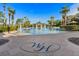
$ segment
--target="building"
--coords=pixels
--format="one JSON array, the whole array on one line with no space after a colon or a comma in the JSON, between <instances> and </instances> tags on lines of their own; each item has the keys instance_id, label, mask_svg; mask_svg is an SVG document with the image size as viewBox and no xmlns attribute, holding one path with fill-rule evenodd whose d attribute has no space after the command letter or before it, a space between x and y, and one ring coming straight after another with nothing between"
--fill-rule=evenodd
<instances>
[{"instance_id":1,"label":"building","mask_svg":"<svg viewBox=\"0 0 79 59\"><path fill-rule=\"evenodd\" d=\"M70 15L66 17L66 20L62 19L64 20L61 20L61 26L70 25L74 24L78 24L79 22L79 13L75 15ZM66 24L65 25L65 23L66 23Z\"/></svg>"},{"instance_id":2,"label":"building","mask_svg":"<svg viewBox=\"0 0 79 59\"><path fill-rule=\"evenodd\" d=\"M42 28L40 29L45 28L46 28L47 24L41 23L42 22L38 22L32 25L34 26L32 27L37 28Z\"/></svg>"}]
</instances>

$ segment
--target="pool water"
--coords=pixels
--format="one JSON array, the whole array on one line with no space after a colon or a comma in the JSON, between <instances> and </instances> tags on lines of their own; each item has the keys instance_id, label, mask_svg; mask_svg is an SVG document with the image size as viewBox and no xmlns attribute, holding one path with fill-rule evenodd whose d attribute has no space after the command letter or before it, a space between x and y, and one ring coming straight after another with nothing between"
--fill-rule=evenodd
<instances>
[{"instance_id":1,"label":"pool water","mask_svg":"<svg viewBox=\"0 0 79 59\"><path fill-rule=\"evenodd\" d=\"M60 33L61 31L62 30L58 27L54 28L41 28L43 29L39 28L27 28L29 29L25 28L22 28L21 31L22 33L26 33L27 35L27 33L35 35L42 34L47 34Z\"/></svg>"}]
</instances>

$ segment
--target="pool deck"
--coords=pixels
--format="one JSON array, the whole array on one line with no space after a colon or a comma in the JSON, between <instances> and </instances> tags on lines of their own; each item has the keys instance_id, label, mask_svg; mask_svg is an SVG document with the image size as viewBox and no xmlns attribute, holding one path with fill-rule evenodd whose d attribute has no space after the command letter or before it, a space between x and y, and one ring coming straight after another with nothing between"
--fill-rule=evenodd
<instances>
[{"instance_id":1,"label":"pool deck","mask_svg":"<svg viewBox=\"0 0 79 59\"><path fill-rule=\"evenodd\" d=\"M18 36L4 37L4 39L8 39L11 40L7 43L1 46L0 47L0 55L3 56L79 56L79 46L68 41L68 38L75 37L79 37L79 32L65 32L63 33L53 34L39 35L26 35L20 36L22 35ZM46 53L37 53L36 51L33 53L22 50L21 48L24 47L24 49L29 50L30 50L31 52L32 48L29 49L29 44L32 42L39 42L44 43L42 42L46 43L51 44L49 43L56 44L61 47L56 51L54 51Z\"/></svg>"}]
</instances>

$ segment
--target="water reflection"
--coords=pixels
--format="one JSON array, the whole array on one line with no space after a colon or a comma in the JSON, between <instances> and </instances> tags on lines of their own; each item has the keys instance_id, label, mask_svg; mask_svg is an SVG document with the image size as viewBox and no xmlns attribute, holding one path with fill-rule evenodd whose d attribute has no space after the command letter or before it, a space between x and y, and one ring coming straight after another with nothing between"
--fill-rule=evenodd
<instances>
[{"instance_id":1,"label":"water reflection","mask_svg":"<svg viewBox=\"0 0 79 59\"><path fill-rule=\"evenodd\" d=\"M26 33L37 34L44 34L53 33L57 32L56 33L60 32L60 28L24 28L26 29L22 29L22 32Z\"/></svg>"}]
</instances>

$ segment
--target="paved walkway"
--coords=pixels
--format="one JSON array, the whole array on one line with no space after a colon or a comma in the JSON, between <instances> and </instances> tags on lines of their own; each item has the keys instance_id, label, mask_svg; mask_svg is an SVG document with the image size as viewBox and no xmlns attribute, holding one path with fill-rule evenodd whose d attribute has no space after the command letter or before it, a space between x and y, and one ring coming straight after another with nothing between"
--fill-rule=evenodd
<instances>
[{"instance_id":1,"label":"paved walkway","mask_svg":"<svg viewBox=\"0 0 79 59\"><path fill-rule=\"evenodd\" d=\"M33 35L35 36L31 35L20 36L16 36L5 38L10 40L9 41L9 42L1 46L0 47L0 55L5 56L79 56L79 46L72 43L68 41L68 38L75 37L79 37L79 32L67 32L63 33L54 34L42 35L36 35L38 36ZM38 49L37 46L33 46L34 43L39 44L40 43L41 45ZM49 46L52 45L49 50L50 51L45 52L47 47ZM45 46L45 48L42 47ZM40 50L41 48L41 52Z\"/></svg>"}]
</instances>

